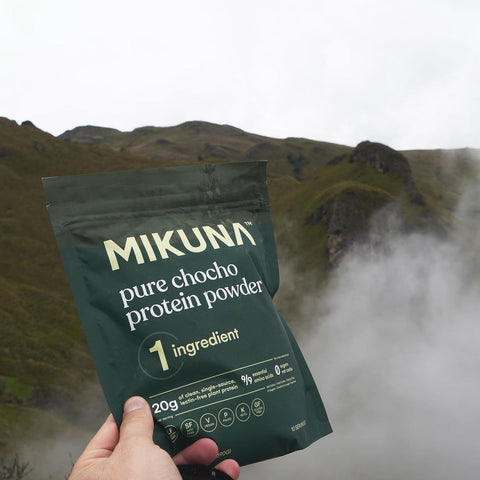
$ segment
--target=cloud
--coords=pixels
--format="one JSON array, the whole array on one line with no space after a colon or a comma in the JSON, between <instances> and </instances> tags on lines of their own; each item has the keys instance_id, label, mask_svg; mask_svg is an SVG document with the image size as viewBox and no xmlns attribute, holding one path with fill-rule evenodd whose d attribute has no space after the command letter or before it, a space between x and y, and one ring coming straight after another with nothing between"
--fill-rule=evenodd
<instances>
[{"instance_id":1,"label":"cloud","mask_svg":"<svg viewBox=\"0 0 480 480\"><path fill-rule=\"evenodd\" d=\"M318 384L333 426L334 433L305 450L278 459L243 468L243 480L261 478L290 479L295 477L327 480L376 479L475 479L480 468L478 449L480 386L478 382L480 331L478 316L480 309L480 221L479 203L480 184L476 182L468 188L459 205L455 232L448 241L425 235L392 235L382 250L365 248L357 251L337 272L322 296L311 301L309 315L317 318L314 332L301 339L302 346Z\"/></svg>"},{"instance_id":2,"label":"cloud","mask_svg":"<svg viewBox=\"0 0 480 480\"><path fill-rule=\"evenodd\" d=\"M49 0L27 7L14 0L5 0L4 13L0 18L0 53L4 75L0 80L0 101L5 115L18 121L30 119L41 128L57 134L78 125L93 124L127 130L146 125L169 126L193 119L227 123L257 134L277 137L298 136L352 145L367 138L385 143L397 149L479 146L475 119L480 106L478 90L480 42L476 20L480 11L478 2L447 0L388 2L343 0L327 3L308 0L245 1L240 4L213 0L204 5L191 0L170 3L141 0L135 2L86 0L74 8L56 0Z\"/></svg>"}]
</instances>

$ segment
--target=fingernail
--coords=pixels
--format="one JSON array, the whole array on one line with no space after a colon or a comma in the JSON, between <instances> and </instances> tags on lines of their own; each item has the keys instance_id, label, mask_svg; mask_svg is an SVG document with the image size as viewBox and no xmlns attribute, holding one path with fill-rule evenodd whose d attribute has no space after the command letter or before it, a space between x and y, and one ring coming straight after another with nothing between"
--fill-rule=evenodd
<instances>
[{"instance_id":1,"label":"fingernail","mask_svg":"<svg viewBox=\"0 0 480 480\"><path fill-rule=\"evenodd\" d=\"M124 406L124 413L128 413L138 409L144 408L146 404L146 401L141 397L130 397L132 398L128 399Z\"/></svg>"}]
</instances>

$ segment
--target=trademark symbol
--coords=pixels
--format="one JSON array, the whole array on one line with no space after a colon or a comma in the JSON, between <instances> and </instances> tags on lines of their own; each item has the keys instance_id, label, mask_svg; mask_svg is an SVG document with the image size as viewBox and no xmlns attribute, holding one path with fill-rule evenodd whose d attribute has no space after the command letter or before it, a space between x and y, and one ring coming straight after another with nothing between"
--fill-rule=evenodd
<instances>
[{"instance_id":1,"label":"trademark symbol","mask_svg":"<svg viewBox=\"0 0 480 480\"><path fill-rule=\"evenodd\" d=\"M251 226L254 224L250 221L246 221L243 223L247 226Z\"/></svg>"}]
</instances>

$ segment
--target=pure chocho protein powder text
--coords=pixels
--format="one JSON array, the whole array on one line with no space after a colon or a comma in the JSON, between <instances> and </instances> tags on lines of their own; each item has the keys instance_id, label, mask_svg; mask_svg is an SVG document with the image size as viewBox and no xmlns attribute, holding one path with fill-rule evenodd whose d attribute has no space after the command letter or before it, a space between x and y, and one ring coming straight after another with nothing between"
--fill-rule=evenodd
<instances>
[{"instance_id":1,"label":"pure chocho protein powder text","mask_svg":"<svg viewBox=\"0 0 480 480\"><path fill-rule=\"evenodd\" d=\"M123 404L131 395L140 395L148 400L155 420L154 441L173 455L200 437L211 437L218 443L221 458L233 458L243 465L302 449L332 431L322 401L300 350L288 327L271 302L279 283L277 256L268 205L265 161L202 165L47 178L43 180L48 209L64 265L104 392L117 424L121 421Z\"/></svg>"}]
</instances>

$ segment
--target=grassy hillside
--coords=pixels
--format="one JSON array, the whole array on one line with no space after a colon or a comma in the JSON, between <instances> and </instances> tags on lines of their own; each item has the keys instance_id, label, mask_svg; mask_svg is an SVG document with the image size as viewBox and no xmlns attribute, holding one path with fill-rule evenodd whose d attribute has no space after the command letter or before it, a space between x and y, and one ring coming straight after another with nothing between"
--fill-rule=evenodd
<instances>
[{"instance_id":1,"label":"grassy hillside","mask_svg":"<svg viewBox=\"0 0 480 480\"><path fill-rule=\"evenodd\" d=\"M41 183L41 177L65 174L152 166L152 161L135 157L127 152L115 153L108 149L81 146L60 140L31 126L19 126L14 122L0 118L0 168L1 174L0 253L0 320L2 327L0 342L0 405L33 406L42 409L66 409L74 414L80 407L76 401L79 395L78 386L95 378L95 374L59 256L47 213ZM0 450L11 437L8 433L11 426L7 411L0 409Z\"/></svg>"},{"instance_id":2,"label":"grassy hillside","mask_svg":"<svg viewBox=\"0 0 480 480\"><path fill-rule=\"evenodd\" d=\"M428 229L444 234L448 232L460 189L471 173L470 150L452 152L428 151L403 152L403 157L383 146L376 148L374 158L387 162L399 162L409 174L397 175L395 165L378 170L367 155L362 162L353 161L362 151L356 148L304 139L273 139L247 133L232 127L199 122L190 122L171 128L147 127L125 132L97 127L81 127L56 138L28 124L22 125L0 117L0 233L0 320L2 327L0 347L0 454L18 441L17 426L27 424L45 432L45 419L53 411L62 430L65 417L79 426L89 423L82 413L87 410L88 397L100 396L93 366L73 303L44 204L40 177L180 164L268 159L269 190L283 278L278 304L298 332L306 325L299 315L292 288L318 288L349 246L363 238L372 215L388 205L393 205L407 229ZM418 190L423 203L412 201L412 182ZM92 426L98 423L97 415L89 415Z\"/></svg>"},{"instance_id":3,"label":"grassy hillside","mask_svg":"<svg viewBox=\"0 0 480 480\"><path fill-rule=\"evenodd\" d=\"M218 125L205 122L192 121L173 127L142 127L129 132L121 132L117 130L91 126L80 127L62 134L60 138L67 139L86 145L98 145L107 146L119 151L127 150L132 153L163 162L206 162L211 163L223 161L269 160L269 176L290 175L300 179L307 178L319 167L335 156L351 151L350 147L298 138L277 139L251 134L227 125Z\"/></svg>"}]
</instances>

